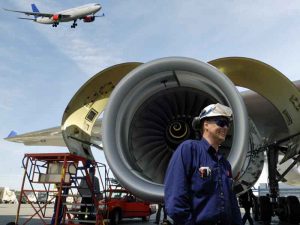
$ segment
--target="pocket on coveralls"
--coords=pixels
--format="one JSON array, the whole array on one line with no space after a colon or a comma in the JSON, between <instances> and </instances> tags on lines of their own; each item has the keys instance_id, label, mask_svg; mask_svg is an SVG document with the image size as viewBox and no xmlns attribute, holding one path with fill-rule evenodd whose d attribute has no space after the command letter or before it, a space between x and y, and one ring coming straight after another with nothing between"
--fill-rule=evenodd
<instances>
[{"instance_id":1,"label":"pocket on coveralls","mask_svg":"<svg viewBox=\"0 0 300 225\"><path fill-rule=\"evenodd\" d=\"M212 176L207 177L203 178L199 176L199 177L200 178L196 179L195 186L195 195L198 197L202 197L200 196L210 194L214 193L214 182Z\"/></svg>"}]
</instances>

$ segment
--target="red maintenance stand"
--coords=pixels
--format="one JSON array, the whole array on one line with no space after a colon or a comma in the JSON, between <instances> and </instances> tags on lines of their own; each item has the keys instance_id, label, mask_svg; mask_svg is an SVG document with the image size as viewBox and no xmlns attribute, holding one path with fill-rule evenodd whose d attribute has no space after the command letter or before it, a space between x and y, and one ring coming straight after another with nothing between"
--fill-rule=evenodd
<instances>
[{"instance_id":1,"label":"red maintenance stand","mask_svg":"<svg viewBox=\"0 0 300 225\"><path fill-rule=\"evenodd\" d=\"M106 182L108 175L107 170L105 165L94 161L90 161L85 158L68 153L46 153L42 154L25 154L23 161L24 173L15 223L19 225L19 215L24 206L21 201L25 197L27 201L31 206L34 212L23 224L28 224L34 218L40 219L40 224L48 225L50 220L53 225L63 224L70 225L75 225L80 223L102 225L107 222L103 219L102 211L99 206L99 199L94 190L94 180L89 173L89 168L94 167L95 175L99 178L100 190L105 190L108 188ZM80 198L89 196L82 196L78 190L80 184L83 180L86 182L88 191L91 195L92 201L89 203L81 203ZM94 209L89 211L83 211L81 207ZM85 219L89 216L91 218L91 214L93 219Z\"/></svg>"}]
</instances>

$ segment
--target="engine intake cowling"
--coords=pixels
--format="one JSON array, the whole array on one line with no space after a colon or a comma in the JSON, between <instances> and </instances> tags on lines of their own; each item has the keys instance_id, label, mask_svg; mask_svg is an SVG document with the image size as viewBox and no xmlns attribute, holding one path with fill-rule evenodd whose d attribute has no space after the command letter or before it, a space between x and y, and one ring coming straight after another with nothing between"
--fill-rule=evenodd
<instances>
[{"instance_id":1,"label":"engine intake cowling","mask_svg":"<svg viewBox=\"0 0 300 225\"><path fill-rule=\"evenodd\" d=\"M172 57L155 60L139 66L124 77L113 90L104 114L103 123L103 143L106 158L114 174L123 186L141 198L158 202L163 199L163 180L169 160L179 143L187 139L196 137L191 125L193 117L198 116L202 108L212 103L219 102L230 106L233 110L234 127L232 131L232 141L226 150L228 158L233 168L233 175L238 175L246 155L242 149L248 149L248 118L244 103L239 93L231 81L222 73L210 65L190 58Z\"/></svg>"}]
</instances>

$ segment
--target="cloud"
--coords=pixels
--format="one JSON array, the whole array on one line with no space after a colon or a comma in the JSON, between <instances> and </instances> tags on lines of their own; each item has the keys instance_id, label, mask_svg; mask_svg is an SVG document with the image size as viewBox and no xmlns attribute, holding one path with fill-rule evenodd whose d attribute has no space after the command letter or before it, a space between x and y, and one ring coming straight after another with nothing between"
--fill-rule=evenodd
<instances>
[{"instance_id":1,"label":"cloud","mask_svg":"<svg viewBox=\"0 0 300 225\"><path fill-rule=\"evenodd\" d=\"M64 38L60 43L56 44L60 51L68 57L73 60L76 65L83 71L87 74L93 75L100 70L105 68L111 65L115 62L120 60L119 56L115 50L111 48L109 43L102 45L97 42L103 43L103 40L96 41L94 37L85 38L82 33L78 30L78 34L74 35L70 33L66 33L62 36L52 35L47 35L50 42L55 42L55 39L60 38Z\"/></svg>"},{"instance_id":2,"label":"cloud","mask_svg":"<svg viewBox=\"0 0 300 225\"><path fill-rule=\"evenodd\" d=\"M22 102L24 100L24 96L22 94L21 90L15 87L10 87L6 89L1 88L0 91L0 109L7 111L12 111L14 107L13 103L16 101Z\"/></svg>"}]
</instances>

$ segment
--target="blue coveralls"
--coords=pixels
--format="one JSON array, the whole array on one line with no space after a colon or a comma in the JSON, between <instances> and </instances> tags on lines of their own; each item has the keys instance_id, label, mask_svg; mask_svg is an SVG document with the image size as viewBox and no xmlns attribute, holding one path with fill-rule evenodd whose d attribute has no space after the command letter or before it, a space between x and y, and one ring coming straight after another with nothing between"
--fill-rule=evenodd
<instances>
[{"instance_id":1,"label":"blue coveralls","mask_svg":"<svg viewBox=\"0 0 300 225\"><path fill-rule=\"evenodd\" d=\"M174 153L169 163L165 178L165 204L167 213L177 225L205 225L207 224L236 225L241 225L241 216L236 197L233 191L233 184L231 168L230 164L224 157L217 153L213 147L204 139L200 140L188 140L183 142ZM211 175L207 177L201 177L199 170L200 167L209 167L211 170Z\"/></svg>"}]
</instances>

